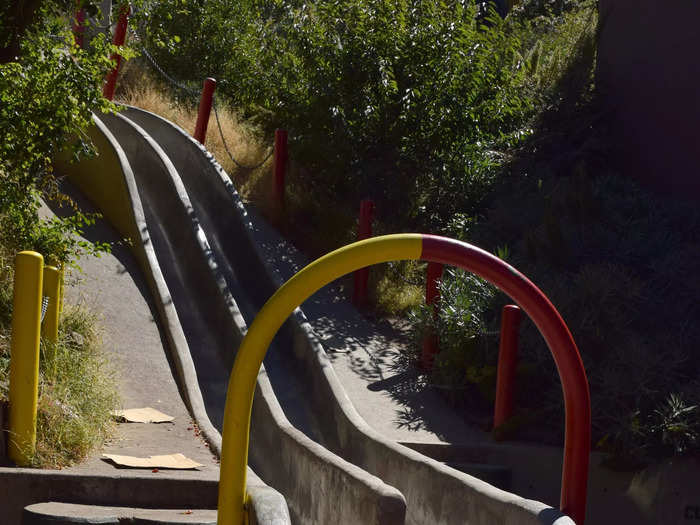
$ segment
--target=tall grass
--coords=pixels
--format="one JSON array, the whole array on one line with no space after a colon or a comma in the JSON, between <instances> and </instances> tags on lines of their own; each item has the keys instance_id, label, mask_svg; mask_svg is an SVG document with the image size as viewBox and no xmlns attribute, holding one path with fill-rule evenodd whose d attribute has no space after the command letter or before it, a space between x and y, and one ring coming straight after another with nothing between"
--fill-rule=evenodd
<instances>
[{"instance_id":1,"label":"tall grass","mask_svg":"<svg viewBox=\"0 0 700 525\"><path fill-rule=\"evenodd\" d=\"M41 343L36 452L31 462L33 466L48 468L60 468L83 460L94 450L100 447L111 434L113 427L110 414L118 405L118 398L115 375L101 348L98 324L94 316L81 307L66 307L61 322L59 340L56 344ZM8 400L9 380L13 277L13 257L7 248L0 245L0 400Z\"/></svg>"},{"instance_id":2,"label":"tall grass","mask_svg":"<svg viewBox=\"0 0 700 525\"><path fill-rule=\"evenodd\" d=\"M219 103L218 112L220 131L213 108L208 123L205 146L236 184L240 193L248 200L262 201L264 180L271 175L272 165L272 157L263 163L270 151L272 143L265 143L258 131L242 120L237 112L227 105ZM178 98L182 93L174 92L170 86L158 81L151 72L140 61L130 61L125 67L120 77L120 87L116 98L120 102L152 112L176 124L192 135L197 119L198 101L194 97ZM245 169L255 165L256 169ZM238 163L232 160L232 155Z\"/></svg>"}]
</instances>

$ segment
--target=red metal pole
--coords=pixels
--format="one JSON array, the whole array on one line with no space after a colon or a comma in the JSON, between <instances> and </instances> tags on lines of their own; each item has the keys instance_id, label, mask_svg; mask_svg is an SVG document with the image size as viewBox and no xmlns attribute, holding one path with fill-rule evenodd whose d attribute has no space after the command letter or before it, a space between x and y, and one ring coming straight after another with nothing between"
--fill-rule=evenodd
<instances>
[{"instance_id":1,"label":"red metal pole","mask_svg":"<svg viewBox=\"0 0 700 525\"><path fill-rule=\"evenodd\" d=\"M579 353L570 331L556 309L542 292L516 269L491 254L460 241L427 235L423 235L422 259L455 265L472 272L489 281L515 300L538 328L553 355L561 379L565 405L565 436L560 507L562 511L572 517L576 523L583 524L585 520L589 460L591 441L591 416L590 395L584 367Z\"/></svg>"},{"instance_id":2,"label":"red metal pole","mask_svg":"<svg viewBox=\"0 0 700 525\"><path fill-rule=\"evenodd\" d=\"M201 96L196 124L193 137L203 145L205 144L207 129L213 101L213 95L216 88L216 80L212 78L206 78L204 81Z\"/></svg>"},{"instance_id":3,"label":"red metal pole","mask_svg":"<svg viewBox=\"0 0 700 525\"><path fill-rule=\"evenodd\" d=\"M72 29L74 35L74 39L77 46L82 49L84 48L84 35L85 9L79 9L76 13L74 23Z\"/></svg>"},{"instance_id":4,"label":"red metal pole","mask_svg":"<svg viewBox=\"0 0 700 525\"><path fill-rule=\"evenodd\" d=\"M433 305L433 318L437 319L440 297L438 285L443 273L444 266L442 264L429 261L426 274L426 305ZM439 342L438 335L431 329L425 335L423 341L421 359L422 367L426 370L432 369L435 356L439 350Z\"/></svg>"},{"instance_id":5,"label":"red metal pole","mask_svg":"<svg viewBox=\"0 0 700 525\"><path fill-rule=\"evenodd\" d=\"M288 148L287 141L288 137L287 130L281 129L275 129L273 168L274 173L273 180L273 206L280 210L284 208L285 180L288 156Z\"/></svg>"},{"instance_id":6,"label":"red metal pole","mask_svg":"<svg viewBox=\"0 0 700 525\"><path fill-rule=\"evenodd\" d=\"M113 53L110 58L112 60L116 62L115 67L108 73L103 91L103 96L111 101L113 98L122 57L117 53ZM120 46L124 45L126 35L129 13L130 15L130 7L127 3L122 9L117 26L115 30L112 43L116 46Z\"/></svg>"},{"instance_id":7,"label":"red metal pole","mask_svg":"<svg viewBox=\"0 0 700 525\"><path fill-rule=\"evenodd\" d=\"M494 414L494 428L498 427L511 417L513 411L518 342L518 331L522 316L520 308L515 305L505 305L502 312L497 378L496 396Z\"/></svg>"},{"instance_id":8,"label":"red metal pole","mask_svg":"<svg viewBox=\"0 0 700 525\"><path fill-rule=\"evenodd\" d=\"M372 224L374 209L374 201L367 199L361 201L360 206L358 230L358 241L372 237ZM368 289L369 267L365 267L355 272L354 277L353 304L357 307L364 307L367 302Z\"/></svg>"}]
</instances>

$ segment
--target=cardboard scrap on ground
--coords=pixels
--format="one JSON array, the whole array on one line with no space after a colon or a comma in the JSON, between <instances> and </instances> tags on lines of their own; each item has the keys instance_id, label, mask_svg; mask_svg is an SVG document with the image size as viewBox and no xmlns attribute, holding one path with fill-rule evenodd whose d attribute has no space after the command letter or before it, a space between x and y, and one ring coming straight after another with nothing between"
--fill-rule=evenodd
<instances>
[{"instance_id":1,"label":"cardboard scrap on ground","mask_svg":"<svg viewBox=\"0 0 700 525\"><path fill-rule=\"evenodd\" d=\"M155 423L172 422L175 418L150 407L143 408L139 408L113 411L112 415L121 420L136 423Z\"/></svg>"},{"instance_id":2,"label":"cardboard scrap on ground","mask_svg":"<svg viewBox=\"0 0 700 525\"><path fill-rule=\"evenodd\" d=\"M122 467L137 468L147 468L152 469L156 468L169 469L195 469L204 465L196 462L179 453L174 454L154 456L150 456L146 458L109 454L103 454L103 458L107 459L113 462L118 466Z\"/></svg>"}]
</instances>

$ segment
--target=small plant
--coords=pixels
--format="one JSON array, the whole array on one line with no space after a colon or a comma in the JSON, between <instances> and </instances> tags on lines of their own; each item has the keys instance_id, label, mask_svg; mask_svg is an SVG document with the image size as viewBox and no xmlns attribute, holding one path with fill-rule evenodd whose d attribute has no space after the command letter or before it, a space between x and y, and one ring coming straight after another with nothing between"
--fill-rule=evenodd
<instances>
[{"instance_id":1,"label":"small plant","mask_svg":"<svg viewBox=\"0 0 700 525\"><path fill-rule=\"evenodd\" d=\"M700 449L700 410L697 405L689 405L681 395L671 393L663 404L652 412L650 424L650 431L656 438L657 445L674 455L682 455Z\"/></svg>"},{"instance_id":2,"label":"small plant","mask_svg":"<svg viewBox=\"0 0 700 525\"><path fill-rule=\"evenodd\" d=\"M46 468L57 468L78 462L103 443L111 434L114 427L110 413L119 406L114 374L100 348L100 341L96 328L96 319L83 309L72 307L67 309L63 318L59 340L54 346L42 341L42 354L40 362L40 387L37 424L37 449L33 464Z\"/></svg>"},{"instance_id":3,"label":"small plant","mask_svg":"<svg viewBox=\"0 0 700 525\"><path fill-rule=\"evenodd\" d=\"M430 377L430 383L444 390L468 390L470 397L475 394L483 400L493 399L497 353L497 345L489 328L493 321L489 313L496 296L496 289L486 281L467 272L448 268L439 286L440 300L437 310L431 305L421 305L410 312L416 346L416 361L424 338L428 334L438 334L440 351L436 358Z\"/></svg>"}]
</instances>

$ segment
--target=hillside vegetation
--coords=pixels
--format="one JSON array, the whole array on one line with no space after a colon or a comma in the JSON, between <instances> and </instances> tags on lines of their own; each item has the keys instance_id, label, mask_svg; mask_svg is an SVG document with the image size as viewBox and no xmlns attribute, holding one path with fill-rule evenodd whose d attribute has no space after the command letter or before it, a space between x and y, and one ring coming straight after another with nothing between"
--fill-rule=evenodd
<instances>
[{"instance_id":1,"label":"hillside vegetation","mask_svg":"<svg viewBox=\"0 0 700 525\"><path fill-rule=\"evenodd\" d=\"M70 200L59 191L59 181L53 174L52 161L57 154L67 155L77 160L91 154L91 145L86 138L92 109L109 111L115 107L101 96L102 80L111 66L104 37L96 38L88 49L80 50L74 46L68 10L74 5L60 0L40 2L4 2L0 10L0 401L8 398L13 298L14 256L21 250L33 250L43 254L46 263L67 268L75 265L81 256L96 253L108 247L85 242L77 235L96 218L76 212L64 218L40 219L38 212L42 198L70 205ZM41 342L36 455L31 459L34 466L59 468L84 459L89 452L103 443L112 428L110 412L117 403L116 389L100 348L96 320L82 309L65 307L58 343Z\"/></svg>"},{"instance_id":2,"label":"hillside vegetation","mask_svg":"<svg viewBox=\"0 0 700 525\"><path fill-rule=\"evenodd\" d=\"M378 204L378 232L417 230L446 234L478 244L513 263L545 291L560 310L579 344L591 384L595 443L627 466L665 455L696 453L700 445L699 377L698 284L685 278L700 262L698 214L692 206L667 201L613 172L608 161L607 112L595 82L597 4L587 0L523 1L505 17L487 5L470 1L365 0L304 2L273 0L255 2L164 0L144 10L138 24L141 41L169 74L197 86L206 75L219 79L219 91L244 120L260 129L260 141L269 143L273 127L289 128L292 163L288 233L314 254L350 240L359 199L370 197ZM465 409L466 416L486 425L494 391L498 317L506 298L477 278L450 271L444 280L438 323L442 350L428 383ZM533 326L525 322L521 332L518 409L514 418L496 432L501 437L522 437L559 443L563 429L561 389L551 357ZM400 280L420 276L420 267L394 265L384 276L401 288ZM426 327L436 322L428 310L418 307L412 311L417 342Z\"/></svg>"}]
</instances>

